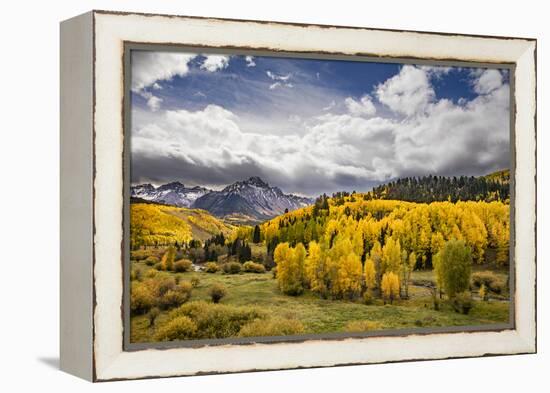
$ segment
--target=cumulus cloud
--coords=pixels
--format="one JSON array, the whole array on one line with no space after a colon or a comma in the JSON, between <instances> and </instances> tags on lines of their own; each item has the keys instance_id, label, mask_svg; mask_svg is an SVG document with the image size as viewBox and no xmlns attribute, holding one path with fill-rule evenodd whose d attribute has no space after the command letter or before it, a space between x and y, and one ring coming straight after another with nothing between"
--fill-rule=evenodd
<instances>
[{"instance_id":1,"label":"cumulus cloud","mask_svg":"<svg viewBox=\"0 0 550 393\"><path fill-rule=\"evenodd\" d=\"M253 56L246 56L245 59L247 68L248 67L255 67L256 65L255 61Z\"/></svg>"},{"instance_id":2,"label":"cumulus cloud","mask_svg":"<svg viewBox=\"0 0 550 393\"><path fill-rule=\"evenodd\" d=\"M386 105L393 111L409 116L416 114L424 110L427 106L435 97L435 93L431 85L426 71L411 65L405 65L398 74L382 83L378 85L375 92L376 96L380 102Z\"/></svg>"},{"instance_id":3,"label":"cumulus cloud","mask_svg":"<svg viewBox=\"0 0 550 393\"><path fill-rule=\"evenodd\" d=\"M246 119L219 105L210 104L199 110L174 110L151 113L134 109L132 144L132 182L148 181L160 182L178 179L186 183L219 187L249 176L260 176L285 191L311 195L339 190L365 191L375 184L398 177L433 174L444 175L480 175L509 166L509 86L501 75L486 75L487 69L474 77L473 88L480 92L476 98L455 103L446 99L437 99L430 81L431 71L412 66L404 66L397 75L375 87L373 94L380 102L375 101L368 95L344 100L345 113L327 113L337 105L333 102L318 111L323 114L308 118L297 117L290 119L304 129L300 132L284 133L274 129L270 131L243 129ZM268 76L275 84L285 82Z\"/></svg>"},{"instance_id":4,"label":"cumulus cloud","mask_svg":"<svg viewBox=\"0 0 550 393\"><path fill-rule=\"evenodd\" d=\"M226 68L229 64L230 57L223 55L205 55L205 59L199 68L206 70L210 72L215 72L222 69Z\"/></svg>"},{"instance_id":5,"label":"cumulus cloud","mask_svg":"<svg viewBox=\"0 0 550 393\"><path fill-rule=\"evenodd\" d=\"M481 72L477 78L473 82L475 92L479 94L486 94L490 93L501 86L503 82L503 78L501 72L495 69L489 69Z\"/></svg>"},{"instance_id":6,"label":"cumulus cloud","mask_svg":"<svg viewBox=\"0 0 550 393\"><path fill-rule=\"evenodd\" d=\"M376 109L374 105L370 96L369 95L365 95L358 101L350 97L345 99L345 103L346 107L351 114L357 116L371 116L376 113Z\"/></svg>"},{"instance_id":7,"label":"cumulus cloud","mask_svg":"<svg viewBox=\"0 0 550 393\"><path fill-rule=\"evenodd\" d=\"M189 62L197 56L195 54L145 51L133 51L131 60L132 70L132 91L138 91L151 86L161 87L155 82L169 80L176 76L185 76L189 71Z\"/></svg>"}]
</instances>

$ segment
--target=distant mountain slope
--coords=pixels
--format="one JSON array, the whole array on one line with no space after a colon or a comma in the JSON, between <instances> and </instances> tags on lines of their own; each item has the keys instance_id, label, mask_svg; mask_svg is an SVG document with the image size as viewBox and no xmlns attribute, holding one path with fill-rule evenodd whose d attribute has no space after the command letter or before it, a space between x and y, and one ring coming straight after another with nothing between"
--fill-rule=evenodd
<instances>
[{"instance_id":1,"label":"distant mountain slope","mask_svg":"<svg viewBox=\"0 0 550 393\"><path fill-rule=\"evenodd\" d=\"M150 184L142 184L131 187L131 197L138 198L154 202L181 207L191 207L195 200L205 194L211 192L211 190L201 187L194 187L190 188L186 187L180 182L172 182L159 186L158 188Z\"/></svg>"},{"instance_id":2,"label":"distant mountain slope","mask_svg":"<svg viewBox=\"0 0 550 393\"><path fill-rule=\"evenodd\" d=\"M225 223L203 210L195 209L181 208L156 204L150 202L146 203L131 203L130 208L130 237L131 245L149 246L156 245L173 245L176 241L179 243L188 242L193 239L204 241L220 233L228 235L233 231L234 227Z\"/></svg>"},{"instance_id":3,"label":"distant mountain slope","mask_svg":"<svg viewBox=\"0 0 550 393\"><path fill-rule=\"evenodd\" d=\"M448 200L455 202L459 200L464 201L472 200L477 201L509 200L510 194L510 189L509 185L510 174L509 170L503 170L485 176L475 177L469 177L465 176L455 177L431 176L401 178L376 187L370 192L366 194L373 199L400 200L415 202L425 202L444 201Z\"/></svg>"},{"instance_id":4,"label":"distant mountain slope","mask_svg":"<svg viewBox=\"0 0 550 393\"><path fill-rule=\"evenodd\" d=\"M199 198L194 202L193 207L207 210L215 215L219 217L227 217L244 216L250 218L250 221L262 221L276 216L285 212L286 208L290 211L306 206L312 203L312 199L289 194L285 194L277 187L271 187L258 177L252 177L247 180L237 182L226 187L220 191L214 191L204 195Z\"/></svg>"}]
</instances>

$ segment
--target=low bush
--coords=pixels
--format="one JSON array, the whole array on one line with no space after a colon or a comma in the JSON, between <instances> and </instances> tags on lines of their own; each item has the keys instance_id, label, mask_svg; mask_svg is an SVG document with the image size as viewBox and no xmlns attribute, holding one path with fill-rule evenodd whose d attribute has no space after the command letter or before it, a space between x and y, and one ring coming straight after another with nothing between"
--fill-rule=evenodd
<instances>
[{"instance_id":1,"label":"low bush","mask_svg":"<svg viewBox=\"0 0 550 393\"><path fill-rule=\"evenodd\" d=\"M158 296L162 296L167 292L170 290L174 290L177 284L176 283L174 278L172 277L168 277L164 276L166 277L161 277L155 280L150 281L149 283L154 289L154 290Z\"/></svg>"},{"instance_id":2,"label":"low bush","mask_svg":"<svg viewBox=\"0 0 550 393\"><path fill-rule=\"evenodd\" d=\"M459 313L466 315L468 314L473 306L472 298L471 293L466 291L458 294L451 300L451 304L454 310Z\"/></svg>"},{"instance_id":3,"label":"low bush","mask_svg":"<svg viewBox=\"0 0 550 393\"><path fill-rule=\"evenodd\" d=\"M257 273L265 273L266 271L265 266L259 263L256 263L252 261L248 261L243 264L243 268L244 272Z\"/></svg>"},{"instance_id":4,"label":"low bush","mask_svg":"<svg viewBox=\"0 0 550 393\"><path fill-rule=\"evenodd\" d=\"M209 294L214 304L215 303L219 303L219 302L222 298L226 296L227 292L226 288L221 284L217 283L214 283L209 290Z\"/></svg>"},{"instance_id":5,"label":"low bush","mask_svg":"<svg viewBox=\"0 0 550 393\"><path fill-rule=\"evenodd\" d=\"M487 290L497 294L501 294L504 290L507 284L496 274L490 271L483 271L481 272L477 272L472 275L472 283L474 287L479 288L484 284Z\"/></svg>"},{"instance_id":6,"label":"low bush","mask_svg":"<svg viewBox=\"0 0 550 393\"><path fill-rule=\"evenodd\" d=\"M241 264L237 262L227 262L229 263L225 263L222 268L223 268L224 273L229 274L237 274L241 272Z\"/></svg>"},{"instance_id":7,"label":"low bush","mask_svg":"<svg viewBox=\"0 0 550 393\"><path fill-rule=\"evenodd\" d=\"M261 310L250 307L240 307L221 304L208 303L204 301L194 301L185 304L171 311L168 317L169 321L181 316L189 317L195 324L197 328L195 338L199 339L210 338L224 338L237 336L243 326L257 319L265 319L266 315Z\"/></svg>"},{"instance_id":8,"label":"low bush","mask_svg":"<svg viewBox=\"0 0 550 393\"><path fill-rule=\"evenodd\" d=\"M293 319L273 318L265 320L258 319L243 326L239 332L239 336L244 337L276 336L283 336L304 333L304 327L300 321Z\"/></svg>"},{"instance_id":9,"label":"low bush","mask_svg":"<svg viewBox=\"0 0 550 393\"><path fill-rule=\"evenodd\" d=\"M219 267L217 263L215 262L208 262L205 264L204 271L207 273L215 273L219 271Z\"/></svg>"},{"instance_id":10,"label":"low bush","mask_svg":"<svg viewBox=\"0 0 550 393\"><path fill-rule=\"evenodd\" d=\"M382 326L379 322L367 320L358 320L356 321L352 321L346 324L344 331L349 332L363 332L381 329L383 327Z\"/></svg>"},{"instance_id":11,"label":"low bush","mask_svg":"<svg viewBox=\"0 0 550 393\"><path fill-rule=\"evenodd\" d=\"M187 272L191 271L193 266L192 261L191 261L187 259L181 259L183 260L176 261L174 264L174 271L177 272Z\"/></svg>"},{"instance_id":12,"label":"low bush","mask_svg":"<svg viewBox=\"0 0 550 393\"><path fill-rule=\"evenodd\" d=\"M142 273L140 269L135 268L131 270L130 275L130 280L133 281L141 281L142 275Z\"/></svg>"},{"instance_id":13,"label":"low bush","mask_svg":"<svg viewBox=\"0 0 550 393\"><path fill-rule=\"evenodd\" d=\"M503 281L499 280L492 283L492 284L488 289L496 294L501 294L504 290L506 285Z\"/></svg>"},{"instance_id":14,"label":"low bush","mask_svg":"<svg viewBox=\"0 0 550 393\"><path fill-rule=\"evenodd\" d=\"M153 278L157 276L158 272L157 270L153 269L149 269L145 274L146 277L149 278Z\"/></svg>"},{"instance_id":15,"label":"low bush","mask_svg":"<svg viewBox=\"0 0 550 393\"><path fill-rule=\"evenodd\" d=\"M363 297L363 303L366 305L372 305L374 301L374 297L372 293L372 291L368 290L364 292Z\"/></svg>"},{"instance_id":16,"label":"low bush","mask_svg":"<svg viewBox=\"0 0 550 393\"><path fill-rule=\"evenodd\" d=\"M199 286L200 284L200 278L198 277L192 277L190 281L193 288L195 288Z\"/></svg>"},{"instance_id":17,"label":"low bush","mask_svg":"<svg viewBox=\"0 0 550 393\"><path fill-rule=\"evenodd\" d=\"M152 307L147 314L147 317L149 321L149 325L150 327L154 326L157 318L160 313L160 312L159 308L155 307Z\"/></svg>"},{"instance_id":18,"label":"low bush","mask_svg":"<svg viewBox=\"0 0 550 393\"><path fill-rule=\"evenodd\" d=\"M155 341L164 341L181 340L190 339L195 337L197 333L197 327L195 323L188 317L184 316L179 316L169 321L160 327L157 331L155 335Z\"/></svg>"},{"instance_id":19,"label":"low bush","mask_svg":"<svg viewBox=\"0 0 550 393\"><path fill-rule=\"evenodd\" d=\"M153 254L153 252L149 250L137 250L135 251L131 251L130 254L130 258L137 261L144 260Z\"/></svg>"},{"instance_id":20,"label":"low bush","mask_svg":"<svg viewBox=\"0 0 550 393\"><path fill-rule=\"evenodd\" d=\"M131 312L137 314L143 314L147 312L154 304L155 300L154 295L149 286L144 283L140 282L132 282L130 290L130 304Z\"/></svg>"},{"instance_id":21,"label":"low bush","mask_svg":"<svg viewBox=\"0 0 550 393\"><path fill-rule=\"evenodd\" d=\"M166 309L176 307L181 305L189 300L191 296L192 292L192 284L188 281L183 281L169 289L165 292L159 297L157 302L159 307Z\"/></svg>"},{"instance_id":22,"label":"low bush","mask_svg":"<svg viewBox=\"0 0 550 393\"><path fill-rule=\"evenodd\" d=\"M152 256L147 257L144 261L147 266L153 266L158 263L160 262L159 258L155 256L151 255Z\"/></svg>"},{"instance_id":23,"label":"low bush","mask_svg":"<svg viewBox=\"0 0 550 393\"><path fill-rule=\"evenodd\" d=\"M162 263L160 262L159 262L155 264L154 267L157 271L161 271L164 270L164 267Z\"/></svg>"},{"instance_id":24,"label":"low bush","mask_svg":"<svg viewBox=\"0 0 550 393\"><path fill-rule=\"evenodd\" d=\"M480 271L482 272L477 272L472 274L472 283L474 287L478 288L484 285L489 288L490 288L493 283L497 281L499 281L499 277L494 273L490 271Z\"/></svg>"}]
</instances>

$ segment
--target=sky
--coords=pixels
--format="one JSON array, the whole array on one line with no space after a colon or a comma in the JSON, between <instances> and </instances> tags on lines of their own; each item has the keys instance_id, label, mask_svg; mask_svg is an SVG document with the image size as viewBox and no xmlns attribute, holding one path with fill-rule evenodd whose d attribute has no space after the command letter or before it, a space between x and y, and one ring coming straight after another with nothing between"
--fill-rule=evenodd
<instances>
[{"instance_id":1,"label":"sky","mask_svg":"<svg viewBox=\"0 0 550 393\"><path fill-rule=\"evenodd\" d=\"M442 175L446 176L481 175L510 167L509 121L510 92L508 70L351 61L133 50L131 60L131 184L148 183L157 185L177 180L188 186L203 186L218 190L233 182L256 176L288 193L310 196L339 191L368 191L375 185L404 176Z\"/></svg>"}]
</instances>

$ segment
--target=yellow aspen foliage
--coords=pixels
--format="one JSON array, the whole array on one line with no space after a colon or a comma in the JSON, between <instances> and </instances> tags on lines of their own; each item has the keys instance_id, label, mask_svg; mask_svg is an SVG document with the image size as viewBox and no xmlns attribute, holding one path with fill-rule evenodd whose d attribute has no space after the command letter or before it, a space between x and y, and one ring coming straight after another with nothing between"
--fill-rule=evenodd
<instances>
[{"instance_id":1,"label":"yellow aspen foliage","mask_svg":"<svg viewBox=\"0 0 550 393\"><path fill-rule=\"evenodd\" d=\"M365 261L364 268L364 275L365 283L368 289L372 289L376 287L376 272L375 265L374 261L370 258L369 258Z\"/></svg>"},{"instance_id":2,"label":"yellow aspen foliage","mask_svg":"<svg viewBox=\"0 0 550 393\"><path fill-rule=\"evenodd\" d=\"M386 241L386 242L382 249L382 274L387 272L391 272L398 273L400 269L402 258L401 248L399 240L395 241L391 236Z\"/></svg>"},{"instance_id":3,"label":"yellow aspen foliage","mask_svg":"<svg viewBox=\"0 0 550 393\"><path fill-rule=\"evenodd\" d=\"M360 257L351 251L347 256L340 258L338 270L336 269L334 278L332 284L331 293L336 298L353 298L354 295L360 292L361 286L362 266Z\"/></svg>"},{"instance_id":4,"label":"yellow aspen foliage","mask_svg":"<svg viewBox=\"0 0 550 393\"><path fill-rule=\"evenodd\" d=\"M308 248L308 254L305 260L305 276L311 290L322 294L326 294L327 289L328 271L322 253L321 247L316 241L310 241Z\"/></svg>"},{"instance_id":5,"label":"yellow aspen foliage","mask_svg":"<svg viewBox=\"0 0 550 393\"><path fill-rule=\"evenodd\" d=\"M384 274L382 278L381 286L381 290L383 297L385 301L389 300L392 304L394 299L395 299L399 296L400 286L398 275L390 271Z\"/></svg>"},{"instance_id":6,"label":"yellow aspen foliage","mask_svg":"<svg viewBox=\"0 0 550 393\"><path fill-rule=\"evenodd\" d=\"M174 267L175 251L176 251L174 247L170 246L164 254L161 260L161 265L163 269L163 270L172 271Z\"/></svg>"},{"instance_id":7,"label":"yellow aspen foliage","mask_svg":"<svg viewBox=\"0 0 550 393\"><path fill-rule=\"evenodd\" d=\"M303 291L303 284L304 266L306 251L303 244L299 243L295 248L291 248L288 243L280 243L276 248L274 252L274 260L277 266L277 279L280 290L284 293L290 295L300 295Z\"/></svg>"}]
</instances>

